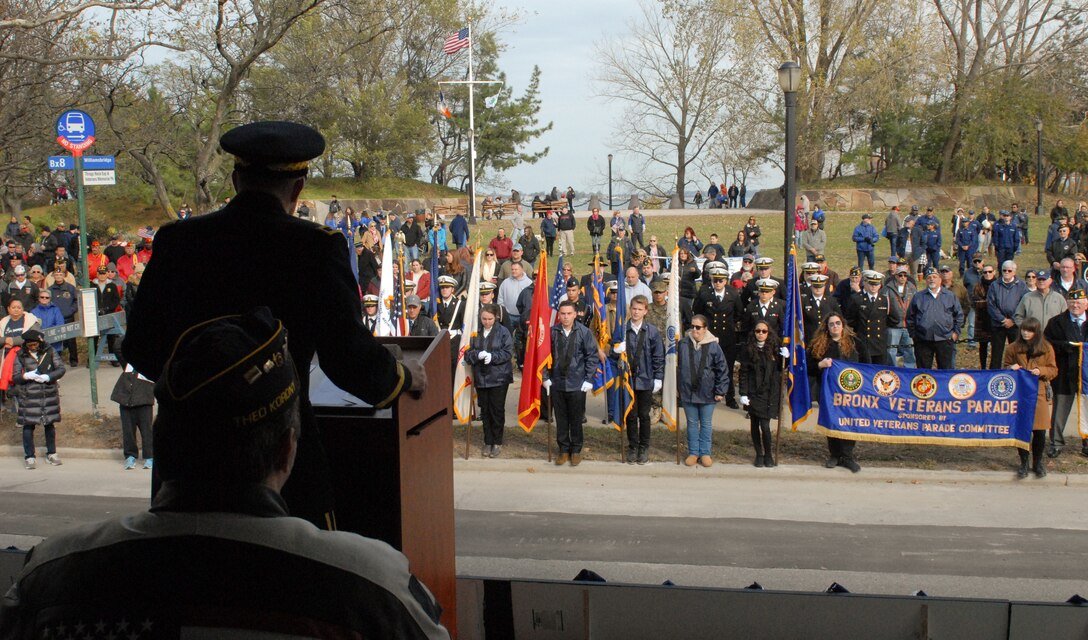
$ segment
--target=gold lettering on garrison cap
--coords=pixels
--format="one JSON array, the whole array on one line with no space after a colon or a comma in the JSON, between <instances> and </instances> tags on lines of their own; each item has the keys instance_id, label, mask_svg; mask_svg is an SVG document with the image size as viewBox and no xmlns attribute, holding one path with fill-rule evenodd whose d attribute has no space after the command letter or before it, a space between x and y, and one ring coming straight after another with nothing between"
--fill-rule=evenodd
<instances>
[{"instance_id":1,"label":"gold lettering on garrison cap","mask_svg":"<svg viewBox=\"0 0 1088 640\"><path fill-rule=\"evenodd\" d=\"M300 388L295 370L287 348L287 333L281 322L273 317L267 307L259 307L246 314L215 318L192 326L179 337L155 389L155 394L163 410L193 416L196 427L202 416L212 418L217 425L225 422L239 426L249 426L277 413L299 394Z\"/></svg>"}]
</instances>

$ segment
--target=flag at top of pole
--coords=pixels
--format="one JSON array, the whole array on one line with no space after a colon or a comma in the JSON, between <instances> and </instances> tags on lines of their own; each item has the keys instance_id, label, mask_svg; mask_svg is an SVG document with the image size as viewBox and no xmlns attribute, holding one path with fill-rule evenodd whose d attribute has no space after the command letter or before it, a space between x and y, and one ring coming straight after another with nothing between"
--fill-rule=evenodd
<instances>
[{"instance_id":1,"label":"flag at top of pole","mask_svg":"<svg viewBox=\"0 0 1088 640\"><path fill-rule=\"evenodd\" d=\"M468 27L464 27L446 38L443 48L444 53L452 55L470 46L470 39Z\"/></svg>"},{"instance_id":2,"label":"flag at top of pole","mask_svg":"<svg viewBox=\"0 0 1088 640\"><path fill-rule=\"evenodd\" d=\"M783 324L783 344L788 348L789 358L787 365L787 388L792 420L792 430L797 430L799 424L803 422L811 412L811 392L808 384L806 355L802 305L796 261L796 245L792 245L787 268L786 281L789 287L786 293L786 309Z\"/></svg>"}]
</instances>

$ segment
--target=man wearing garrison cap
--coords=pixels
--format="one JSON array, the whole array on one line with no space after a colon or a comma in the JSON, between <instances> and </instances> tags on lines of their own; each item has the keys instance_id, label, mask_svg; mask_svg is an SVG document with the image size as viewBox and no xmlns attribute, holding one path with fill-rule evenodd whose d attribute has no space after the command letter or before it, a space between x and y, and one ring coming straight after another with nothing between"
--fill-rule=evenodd
<instances>
[{"instance_id":1,"label":"man wearing garrison cap","mask_svg":"<svg viewBox=\"0 0 1088 640\"><path fill-rule=\"evenodd\" d=\"M411 574L406 557L385 543L350 533L323 531L289 514L280 492L297 462L303 390L288 345L287 330L264 306L245 313L200 322L166 345L170 356L159 372L155 393L159 405L154 434L156 465L163 483L149 510L51 536L31 551L20 576L0 603L0 638L52 637L58 629L86 627L90 638L95 623L129 636L182 637L193 634L211 637L273 636L409 638L449 638L439 621L441 609L429 591Z\"/></svg>"},{"instance_id":2,"label":"man wearing garrison cap","mask_svg":"<svg viewBox=\"0 0 1088 640\"><path fill-rule=\"evenodd\" d=\"M130 315L123 353L141 374L156 380L161 376L172 345L186 329L204 320L239 313L257 306L268 306L291 333L290 349L295 363L306 371L316 352L321 368L338 387L378 407L386 407L406 389L423 389L424 374L415 361L398 362L363 326L358 287L351 270L344 240L339 231L292 216L304 185L309 161L323 154L326 144L320 133L306 126L285 122L258 122L231 129L219 139L223 150L235 157L232 181L237 194L219 211L164 225L156 235L154 257L146 269ZM330 475L308 397L309 376L300 376L301 432L297 464L283 494L292 513L324 527L335 527ZM242 288L227 288L208 285L221 279L224 256L230 256L230 272L248 284ZM282 249L285 245L293 247L293 269L283 270Z\"/></svg>"}]
</instances>

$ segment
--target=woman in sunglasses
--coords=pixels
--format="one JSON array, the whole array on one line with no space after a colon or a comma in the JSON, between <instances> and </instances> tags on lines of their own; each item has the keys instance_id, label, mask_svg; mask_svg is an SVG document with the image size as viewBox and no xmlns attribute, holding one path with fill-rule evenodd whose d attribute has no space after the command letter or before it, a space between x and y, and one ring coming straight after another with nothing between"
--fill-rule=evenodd
<instances>
[{"instance_id":1,"label":"woman in sunglasses","mask_svg":"<svg viewBox=\"0 0 1088 640\"><path fill-rule=\"evenodd\" d=\"M830 367L833 360L839 360L868 363L869 359L851 328L846 324L842 315L838 313L830 313L822 322L807 353L810 382L815 377L812 387L812 399L820 399L822 370ZM827 440L830 456L824 466L828 468L843 466L855 473L861 470L854 457L855 441L828 436Z\"/></svg>"},{"instance_id":2,"label":"woman in sunglasses","mask_svg":"<svg viewBox=\"0 0 1088 640\"><path fill-rule=\"evenodd\" d=\"M692 317L691 328L677 345L677 387L687 422L688 454L684 464L690 467L699 464L704 467L709 467L714 463L711 456L712 440L712 418L716 404L722 400L727 388L727 369L725 357L718 340L708 329L708 319L702 314Z\"/></svg>"},{"instance_id":3,"label":"woman in sunglasses","mask_svg":"<svg viewBox=\"0 0 1088 640\"><path fill-rule=\"evenodd\" d=\"M778 417L781 392L781 372L780 339L766 321L756 321L748 341L740 355L741 367L739 377L740 403L747 410L750 421L751 438L755 452L754 467L773 467L777 465L772 455L773 443L769 421Z\"/></svg>"}]
</instances>

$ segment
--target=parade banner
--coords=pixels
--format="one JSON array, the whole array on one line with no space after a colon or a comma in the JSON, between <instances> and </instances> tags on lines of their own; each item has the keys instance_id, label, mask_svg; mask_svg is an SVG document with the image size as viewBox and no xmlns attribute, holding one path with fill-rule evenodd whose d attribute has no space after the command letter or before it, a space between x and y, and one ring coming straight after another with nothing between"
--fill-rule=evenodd
<instances>
[{"instance_id":1,"label":"parade banner","mask_svg":"<svg viewBox=\"0 0 1088 640\"><path fill-rule=\"evenodd\" d=\"M1038 390L1038 378L1023 370L938 370L903 368L864 364L835 360L823 373L817 430L826 435L843 439L895 443L980 447L1014 446L1025 450L1029 449Z\"/></svg>"}]
</instances>

